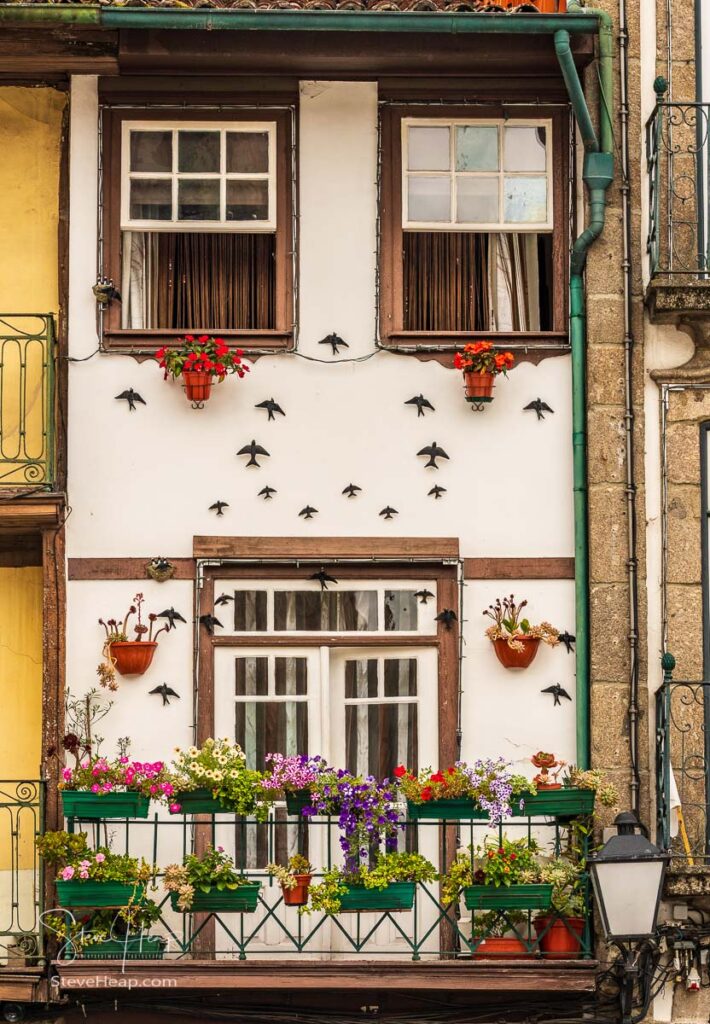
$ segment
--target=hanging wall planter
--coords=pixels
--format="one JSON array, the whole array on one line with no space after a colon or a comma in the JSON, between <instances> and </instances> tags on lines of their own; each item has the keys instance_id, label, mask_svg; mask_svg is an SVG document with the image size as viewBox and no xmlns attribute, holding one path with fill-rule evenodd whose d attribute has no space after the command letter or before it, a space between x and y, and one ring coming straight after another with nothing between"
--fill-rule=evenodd
<instances>
[{"instance_id":1,"label":"hanging wall planter","mask_svg":"<svg viewBox=\"0 0 710 1024\"><path fill-rule=\"evenodd\" d=\"M109 644L108 651L117 671L124 676L143 675L151 665L158 644L154 641L119 641Z\"/></svg>"},{"instance_id":2,"label":"hanging wall planter","mask_svg":"<svg viewBox=\"0 0 710 1024\"><path fill-rule=\"evenodd\" d=\"M506 638L498 638L493 641L495 653L502 666L507 669L523 669L529 667L537 655L540 641L540 637L533 637L517 636L515 640L516 647L511 646Z\"/></svg>"},{"instance_id":3,"label":"hanging wall planter","mask_svg":"<svg viewBox=\"0 0 710 1024\"><path fill-rule=\"evenodd\" d=\"M192 404L193 408L202 408L211 395L212 383L223 381L228 374L236 374L241 380L250 369L242 361L243 353L241 349L231 350L222 339L206 335L197 336L187 335L177 341L175 347L165 346L156 352L157 363L164 371L164 377L181 378L186 397Z\"/></svg>"},{"instance_id":4,"label":"hanging wall planter","mask_svg":"<svg viewBox=\"0 0 710 1024\"><path fill-rule=\"evenodd\" d=\"M527 600L516 603L513 593L501 600L500 598L483 610L483 615L493 620L493 625L487 628L485 634L492 643L499 662L507 669L523 669L528 667L537 655L540 641L555 647L559 642L559 631L545 621L538 625L532 625L527 618L523 617L523 610L527 605Z\"/></svg>"},{"instance_id":5,"label":"hanging wall planter","mask_svg":"<svg viewBox=\"0 0 710 1024\"><path fill-rule=\"evenodd\" d=\"M507 375L507 371L513 366L514 357L511 352L497 351L490 341L478 341L464 346L463 352L456 352L454 359L454 366L463 371L465 397L473 410L482 411L494 398L495 377L500 374Z\"/></svg>"},{"instance_id":6,"label":"hanging wall planter","mask_svg":"<svg viewBox=\"0 0 710 1024\"><path fill-rule=\"evenodd\" d=\"M493 373L464 372L464 382L465 396L468 401L475 402L489 402L493 400L493 391L495 384L495 379Z\"/></svg>"},{"instance_id":7,"label":"hanging wall planter","mask_svg":"<svg viewBox=\"0 0 710 1024\"><path fill-rule=\"evenodd\" d=\"M182 380L186 398L194 404L198 404L202 405L210 398L213 379L211 374L193 371L183 371L182 376Z\"/></svg>"},{"instance_id":8,"label":"hanging wall planter","mask_svg":"<svg viewBox=\"0 0 710 1024\"><path fill-rule=\"evenodd\" d=\"M163 632L168 632L175 627L175 617L159 616L154 613L147 614L148 626L143 623L143 608L144 598L142 593L137 593L122 621L112 618L98 620L105 630L103 658L97 669L101 685L111 690L117 690L116 672L123 676L136 676L144 674L151 664L157 647L157 637ZM157 620L161 617L167 618L166 624L156 629ZM136 640L129 639L129 625L136 636ZM138 617L134 625L131 621L133 616Z\"/></svg>"}]
</instances>

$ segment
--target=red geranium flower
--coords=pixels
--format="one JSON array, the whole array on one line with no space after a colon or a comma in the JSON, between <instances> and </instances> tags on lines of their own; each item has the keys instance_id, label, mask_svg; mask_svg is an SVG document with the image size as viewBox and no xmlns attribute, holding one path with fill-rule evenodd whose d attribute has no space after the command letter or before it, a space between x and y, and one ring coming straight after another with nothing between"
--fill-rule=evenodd
<instances>
[{"instance_id":1,"label":"red geranium flower","mask_svg":"<svg viewBox=\"0 0 710 1024\"><path fill-rule=\"evenodd\" d=\"M427 801L432 799L433 794L432 790L429 786L425 786L421 791L421 796L422 800Z\"/></svg>"},{"instance_id":2,"label":"red geranium flower","mask_svg":"<svg viewBox=\"0 0 710 1024\"><path fill-rule=\"evenodd\" d=\"M406 767L402 765L398 765L394 770L393 774L397 778L401 778L407 775L407 771Z\"/></svg>"}]
</instances>

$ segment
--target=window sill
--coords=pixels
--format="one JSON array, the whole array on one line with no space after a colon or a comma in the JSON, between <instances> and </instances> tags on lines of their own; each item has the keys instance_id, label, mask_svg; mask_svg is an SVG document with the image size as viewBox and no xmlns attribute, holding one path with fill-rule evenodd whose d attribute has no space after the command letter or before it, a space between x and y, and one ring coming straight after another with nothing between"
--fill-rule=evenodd
<instances>
[{"instance_id":1,"label":"window sill","mask_svg":"<svg viewBox=\"0 0 710 1024\"><path fill-rule=\"evenodd\" d=\"M263 330L224 330L195 328L191 329L153 331L135 330L105 330L103 334L104 347L106 351L121 352L131 354L152 354L158 349L183 337L188 333L198 336L204 334L221 337L230 348L242 348L245 353L269 351L289 351L293 349L294 337L292 331Z\"/></svg>"},{"instance_id":2,"label":"window sill","mask_svg":"<svg viewBox=\"0 0 710 1024\"><path fill-rule=\"evenodd\" d=\"M381 338L383 347L399 347L403 349L411 349L413 355L421 351L441 349L453 352L459 349L465 344L479 340L490 340L498 347L516 350L525 349L556 350L569 348L568 335L566 331L529 332L430 332L398 331Z\"/></svg>"}]
</instances>

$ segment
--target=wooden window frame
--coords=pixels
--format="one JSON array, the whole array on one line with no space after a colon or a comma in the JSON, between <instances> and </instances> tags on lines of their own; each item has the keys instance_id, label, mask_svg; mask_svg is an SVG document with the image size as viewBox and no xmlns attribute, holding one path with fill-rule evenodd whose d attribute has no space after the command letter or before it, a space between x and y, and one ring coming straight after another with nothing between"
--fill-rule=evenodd
<instances>
[{"instance_id":1,"label":"wooden window frame","mask_svg":"<svg viewBox=\"0 0 710 1024\"><path fill-rule=\"evenodd\" d=\"M103 159L102 203L103 219L103 258L100 273L120 287L122 276L121 243L122 134L124 122L157 122L174 126L180 123L200 123L272 122L276 124L276 154L275 309L275 325L273 329L247 330L218 330L228 345L246 350L292 350L294 342L294 272L296 244L294 235L292 154L294 122L292 109L253 106L204 110L194 106L178 110L153 107L137 103L129 107L105 107L102 113ZM135 330L121 328L121 303L114 301L109 304L102 317L102 339L105 350L150 353L188 332L216 334L216 328L204 329L201 324L182 329Z\"/></svg>"},{"instance_id":2,"label":"wooden window frame","mask_svg":"<svg viewBox=\"0 0 710 1024\"><path fill-rule=\"evenodd\" d=\"M490 339L504 347L512 344L534 347L557 346L568 343L568 304L567 291L569 252L569 239L567 191L569 187L568 113L558 106L516 107L514 103L475 108L475 121L552 122L552 155L551 200L554 218L552 236L553 321L551 331L513 332L405 331L403 301L403 195L402 122L407 119L430 121L471 120L471 106L392 104L382 104L380 113L381 169L379 206L380 226L379 249L380 290L379 301L379 332L381 345L413 350L432 348L454 349L473 339Z\"/></svg>"}]
</instances>

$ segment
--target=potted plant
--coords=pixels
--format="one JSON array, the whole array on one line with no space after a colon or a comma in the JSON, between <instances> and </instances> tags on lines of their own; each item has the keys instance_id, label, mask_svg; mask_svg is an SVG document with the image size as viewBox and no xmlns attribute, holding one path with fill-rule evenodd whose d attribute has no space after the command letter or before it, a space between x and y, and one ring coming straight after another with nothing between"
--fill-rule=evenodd
<instances>
[{"instance_id":1,"label":"potted plant","mask_svg":"<svg viewBox=\"0 0 710 1024\"><path fill-rule=\"evenodd\" d=\"M325 760L319 756L294 755L286 756L276 753L267 753L264 758L269 770L262 778L261 785L269 794L273 801L284 795L288 812L292 814L299 814L308 806L312 805L311 790L314 784L323 772L330 770Z\"/></svg>"},{"instance_id":2,"label":"potted plant","mask_svg":"<svg viewBox=\"0 0 710 1024\"><path fill-rule=\"evenodd\" d=\"M181 376L186 396L196 407L201 407L210 397L212 384L215 380L222 382L228 374L236 374L241 380L249 370L249 366L243 363L243 353L241 349L231 350L222 339L206 335L199 336L188 335L178 340L174 346L166 345L156 352L157 363L164 371L164 378L171 376L175 379Z\"/></svg>"},{"instance_id":3,"label":"potted plant","mask_svg":"<svg viewBox=\"0 0 710 1024\"><path fill-rule=\"evenodd\" d=\"M618 802L618 794L615 787L605 781L604 774L598 769L583 771L574 766L567 767L560 786L557 782L557 772L554 781L550 783L549 769L555 765L564 766L554 755L541 751L534 756L539 761L546 761L548 768L548 785L543 784L534 795L528 795L523 798L521 813L531 816L553 816L563 820L568 820L593 813L597 798L603 806L612 807ZM542 771L535 779L545 778Z\"/></svg>"},{"instance_id":4,"label":"potted plant","mask_svg":"<svg viewBox=\"0 0 710 1024\"><path fill-rule=\"evenodd\" d=\"M173 910L185 912L201 911L208 912L251 912L256 909L261 883L252 881L237 871L234 863L221 846L215 847L209 846L202 855L189 854L184 857L182 865L169 865L165 870L163 881L166 889L169 893Z\"/></svg>"},{"instance_id":5,"label":"potted plant","mask_svg":"<svg viewBox=\"0 0 710 1024\"><path fill-rule=\"evenodd\" d=\"M451 820L487 819L494 825L520 810L521 801L526 795L535 793L535 785L523 776L511 772L511 765L503 759L476 760L472 765L459 761L453 766L433 773L429 767L416 774L409 772L405 766L399 765L394 772L400 789L407 801L409 817L414 820L427 819Z\"/></svg>"},{"instance_id":6,"label":"potted plant","mask_svg":"<svg viewBox=\"0 0 710 1024\"><path fill-rule=\"evenodd\" d=\"M540 848L534 839L522 838L510 841L505 835L499 840L487 839L482 845L459 851L442 881L442 899L445 904L454 903L462 893L468 910L516 910L543 909L551 906L552 884L532 882L530 878L537 868L536 856Z\"/></svg>"},{"instance_id":7,"label":"potted plant","mask_svg":"<svg viewBox=\"0 0 710 1024\"><path fill-rule=\"evenodd\" d=\"M45 861L59 870L56 880L57 894L60 906L69 908L76 907L126 907L143 898L146 884L154 875L154 869L143 860L126 855L113 853L106 847L99 847L96 851L89 850L85 833L70 833L58 831L45 833L37 838L36 844L38 851Z\"/></svg>"},{"instance_id":8,"label":"potted plant","mask_svg":"<svg viewBox=\"0 0 710 1024\"><path fill-rule=\"evenodd\" d=\"M479 341L464 345L463 352L457 352L454 357L454 367L463 371L466 400L478 406L492 401L495 377L500 374L507 376L507 372L514 364L514 355L508 351L502 352L497 350L490 341Z\"/></svg>"},{"instance_id":9,"label":"potted plant","mask_svg":"<svg viewBox=\"0 0 710 1024\"><path fill-rule=\"evenodd\" d=\"M62 941L59 958L65 960L81 959L126 960L162 959L167 945L165 937L148 934L148 930L160 917L160 911L155 901L145 899L118 910L96 910L77 919L69 910L62 915L47 915L44 926Z\"/></svg>"},{"instance_id":10,"label":"potted plant","mask_svg":"<svg viewBox=\"0 0 710 1024\"><path fill-rule=\"evenodd\" d=\"M541 771L532 778L539 793L541 791L557 790L562 788L562 784L558 780L559 775L566 762L557 759L555 755L549 752L539 751L531 757L531 763Z\"/></svg>"},{"instance_id":11,"label":"potted plant","mask_svg":"<svg viewBox=\"0 0 710 1024\"><path fill-rule=\"evenodd\" d=\"M261 785L262 776L260 772L247 767L245 755L240 746L225 739L208 738L200 748L192 746L186 750L176 749L177 756L172 763L175 798L169 809L173 813L195 814L200 813L217 813L224 810L243 816L253 816L259 821L265 821L268 816L269 808L273 802Z\"/></svg>"},{"instance_id":12,"label":"potted plant","mask_svg":"<svg viewBox=\"0 0 710 1024\"><path fill-rule=\"evenodd\" d=\"M126 755L124 746L124 753L113 761L97 754L80 760L79 751L75 751L76 763L74 767L63 767L58 787L62 794L63 812L66 817L76 817L91 820L111 818L147 818L150 800L160 801L168 804L172 802L174 790L171 777L162 761L142 762L132 760Z\"/></svg>"},{"instance_id":13,"label":"potted plant","mask_svg":"<svg viewBox=\"0 0 710 1024\"><path fill-rule=\"evenodd\" d=\"M150 665L158 645L157 639L161 632L167 632L175 626L173 620L169 620L163 625L156 629L157 615L153 613L148 614L149 625L145 625L142 620L143 593L137 593L122 622L115 619L99 619L99 624L105 628L105 638L103 652L104 661L99 665L97 671L101 685L113 690L117 689L115 678L115 670L124 676L143 675ZM138 617L135 624L131 627L136 639L129 639L129 622L134 615Z\"/></svg>"},{"instance_id":14,"label":"potted plant","mask_svg":"<svg viewBox=\"0 0 710 1024\"><path fill-rule=\"evenodd\" d=\"M559 631L545 621L537 626L531 624L527 618L522 617L523 610L527 605L527 599L516 604L514 594L502 600L498 599L482 613L493 621L493 625L487 628L486 636L492 641L497 658L504 667L510 669L518 669L527 668L535 658L541 641L553 647L559 643Z\"/></svg>"},{"instance_id":15,"label":"potted plant","mask_svg":"<svg viewBox=\"0 0 710 1024\"><path fill-rule=\"evenodd\" d=\"M503 960L529 958L534 956L530 943L526 943L518 930L519 925L525 925L526 915L516 912L503 914L496 911L491 911L481 914L475 914L472 923L472 934L471 947L473 956L477 958Z\"/></svg>"},{"instance_id":16,"label":"potted plant","mask_svg":"<svg viewBox=\"0 0 710 1024\"><path fill-rule=\"evenodd\" d=\"M554 912L536 916L533 921L540 949L545 957L552 959L574 959L580 955L586 922L585 917L586 906L584 873L580 864L563 857L557 857L546 862L539 863L534 871L530 873L530 878L538 882L552 885L551 906Z\"/></svg>"},{"instance_id":17,"label":"potted plant","mask_svg":"<svg viewBox=\"0 0 710 1024\"><path fill-rule=\"evenodd\" d=\"M281 886L284 902L287 906L304 906L308 901L308 895L314 869L306 857L296 854L289 858L286 867L272 863L267 866L267 871L270 875L274 876Z\"/></svg>"},{"instance_id":18,"label":"potted plant","mask_svg":"<svg viewBox=\"0 0 710 1024\"><path fill-rule=\"evenodd\" d=\"M334 868L324 874L323 881L310 887L310 902L300 911L307 913L319 911L327 915L333 915L344 912L392 912L412 910L417 882L433 882L437 877L437 870L425 857L417 853L392 852L378 857L373 868L362 864L354 871Z\"/></svg>"}]
</instances>

